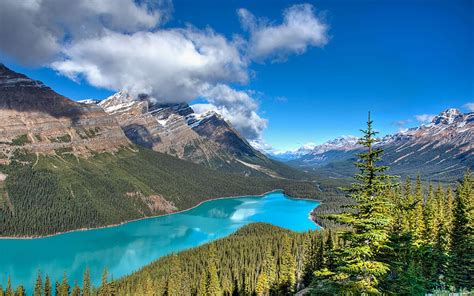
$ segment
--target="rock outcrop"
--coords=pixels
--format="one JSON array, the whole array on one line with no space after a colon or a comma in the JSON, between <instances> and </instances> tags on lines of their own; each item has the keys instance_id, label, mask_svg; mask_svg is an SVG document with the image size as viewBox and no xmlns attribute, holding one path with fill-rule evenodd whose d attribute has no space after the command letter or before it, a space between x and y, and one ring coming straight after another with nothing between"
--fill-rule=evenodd
<instances>
[{"instance_id":1,"label":"rock outcrop","mask_svg":"<svg viewBox=\"0 0 474 296\"><path fill-rule=\"evenodd\" d=\"M121 147L131 145L122 130L113 117L111 117L98 106L78 103L58 94L41 82L33 80L22 74L17 73L0 64L0 159L6 160L19 150L43 154L54 154L58 152L72 153L76 155L86 155L99 152L113 152Z\"/></svg>"}]
</instances>

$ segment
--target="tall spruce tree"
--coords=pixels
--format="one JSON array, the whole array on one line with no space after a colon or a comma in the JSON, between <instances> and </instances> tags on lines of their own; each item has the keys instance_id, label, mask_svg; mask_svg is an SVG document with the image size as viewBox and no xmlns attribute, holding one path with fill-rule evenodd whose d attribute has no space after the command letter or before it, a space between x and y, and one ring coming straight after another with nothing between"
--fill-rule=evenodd
<instances>
[{"instance_id":1,"label":"tall spruce tree","mask_svg":"<svg viewBox=\"0 0 474 296\"><path fill-rule=\"evenodd\" d=\"M425 231L425 226L423 213L424 203L422 184L420 175L418 175L416 180L416 184L414 198L414 208L410 220L412 221L412 225L411 229L414 240L415 246L419 246L423 243L424 239Z\"/></svg>"},{"instance_id":2,"label":"tall spruce tree","mask_svg":"<svg viewBox=\"0 0 474 296\"><path fill-rule=\"evenodd\" d=\"M44 296L52 296L52 293L51 282L49 277L46 273L44 288Z\"/></svg>"},{"instance_id":3,"label":"tall spruce tree","mask_svg":"<svg viewBox=\"0 0 474 296\"><path fill-rule=\"evenodd\" d=\"M102 275L101 281L101 285L99 289L99 296L108 296L109 294L108 276L108 272L107 268L104 268Z\"/></svg>"},{"instance_id":4,"label":"tall spruce tree","mask_svg":"<svg viewBox=\"0 0 474 296\"><path fill-rule=\"evenodd\" d=\"M369 113L366 130L362 130L363 136L358 142L368 150L358 154L359 160L356 165L360 172L355 177L356 181L349 191L349 196L357 202L352 206L352 211L347 211L332 217L336 222L350 226L351 230L342 232L342 237L346 244L335 252L336 267L334 271L325 269L318 274L328 279L327 283L334 289L333 293L346 294L368 294L379 293L379 279L387 273L389 269L388 265L380 261L379 257L381 253L387 246L389 239L389 226L391 219L389 214L391 207L386 194L392 187L392 177L384 173L387 167L377 165L384 150L374 147L376 133L373 129Z\"/></svg>"},{"instance_id":5,"label":"tall spruce tree","mask_svg":"<svg viewBox=\"0 0 474 296\"><path fill-rule=\"evenodd\" d=\"M16 290L15 292L15 296L26 296L25 288L21 285L19 285Z\"/></svg>"},{"instance_id":6,"label":"tall spruce tree","mask_svg":"<svg viewBox=\"0 0 474 296\"><path fill-rule=\"evenodd\" d=\"M183 294L182 293L182 286L181 288L182 278L181 265L179 260L176 254L172 254L170 266L170 271L167 282L167 295L185 295Z\"/></svg>"},{"instance_id":7,"label":"tall spruce tree","mask_svg":"<svg viewBox=\"0 0 474 296\"><path fill-rule=\"evenodd\" d=\"M432 245L436 242L438 228L436 215L437 203L433 189L432 183L429 184L428 195L425 205L424 210L425 237L425 240L428 245Z\"/></svg>"},{"instance_id":8,"label":"tall spruce tree","mask_svg":"<svg viewBox=\"0 0 474 296\"><path fill-rule=\"evenodd\" d=\"M83 278L82 292L82 296L91 296L91 291L90 272L89 268L87 268L84 273Z\"/></svg>"},{"instance_id":9,"label":"tall spruce tree","mask_svg":"<svg viewBox=\"0 0 474 296\"><path fill-rule=\"evenodd\" d=\"M11 282L11 278L9 277L8 277L6 290L5 291L5 295L8 296L13 296L14 294L14 293Z\"/></svg>"},{"instance_id":10,"label":"tall spruce tree","mask_svg":"<svg viewBox=\"0 0 474 296\"><path fill-rule=\"evenodd\" d=\"M216 296L221 294L221 290L220 285L217 268L217 262L216 264L217 257L215 248L214 244L210 246L208 264L207 269L208 273L207 284L207 295L212 296Z\"/></svg>"},{"instance_id":11,"label":"tall spruce tree","mask_svg":"<svg viewBox=\"0 0 474 296\"><path fill-rule=\"evenodd\" d=\"M451 243L450 278L452 284L459 289L461 288L472 289L474 285L474 198L474 182L472 174L468 172L459 186L457 190L457 198L455 202L453 227Z\"/></svg>"},{"instance_id":12,"label":"tall spruce tree","mask_svg":"<svg viewBox=\"0 0 474 296\"><path fill-rule=\"evenodd\" d=\"M71 296L80 296L81 292L80 288L77 282L78 281L74 281L74 285L71 293Z\"/></svg>"},{"instance_id":13,"label":"tall spruce tree","mask_svg":"<svg viewBox=\"0 0 474 296\"><path fill-rule=\"evenodd\" d=\"M42 277L40 271L38 271L37 277L34 289L34 291L33 295L36 296L42 296L43 294L43 290Z\"/></svg>"},{"instance_id":14,"label":"tall spruce tree","mask_svg":"<svg viewBox=\"0 0 474 296\"><path fill-rule=\"evenodd\" d=\"M69 294L70 286L69 286L66 272L64 272L62 281L59 288L59 295L64 296L68 296Z\"/></svg>"},{"instance_id":15,"label":"tall spruce tree","mask_svg":"<svg viewBox=\"0 0 474 296\"><path fill-rule=\"evenodd\" d=\"M264 258L262 266L262 272L264 272L265 273L268 284L270 291L275 286L277 274L276 267L276 263L275 258L272 253L272 249L271 246L267 246L267 248L264 255Z\"/></svg>"}]
</instances>

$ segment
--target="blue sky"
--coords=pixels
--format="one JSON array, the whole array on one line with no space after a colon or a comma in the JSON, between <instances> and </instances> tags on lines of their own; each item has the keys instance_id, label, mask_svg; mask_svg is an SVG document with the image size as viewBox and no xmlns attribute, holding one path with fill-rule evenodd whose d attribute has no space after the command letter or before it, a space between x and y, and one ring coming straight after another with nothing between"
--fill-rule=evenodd
<instances>
[{"instance_id":1,"label":"blue sky","mask_svg":"<svg viewBox=\"0 0 474 296\"><path fill-rule=\"evenodd\" d=\"M436 114L447 108L454 107L468 111L464 104L474 102L474 75L473 18L474 14L472 1L371 1L341 0L301 2L285 1L184 1L175 0L167 21L160 25L160 29L193 27L202 30L209 28L231 41L237 35L250 40L251 31L244 30L236 11L244 7L266 26L282 24L282 11L296 4L307 3L312 5L315 18L328 26L327 42L313 46L309 45L303 50L286 53L280 58L255 58L246 63L244 72L249 73L246 81L229 80L225 83L237 91L245 91L258 106L255 110L259 117L268 121L265 128L257 128L264 143L278 150L294 149L308 142L320 143L341 135L358 134L358 129L363 127L367 111L372 111L377 129L383 134L396 132L400 128L421 124L414 116L422 114ZM0 60L13 69L45 82L58 92L74 99L103 98L111 94L112 90L91 86L90 82L79 75L77 81L73 81L47 66L23 66L20 59L4 52L0 56ZM216 105L218 100L200 97L198 103L209 101Z\"/></svg>"}]
</instances>

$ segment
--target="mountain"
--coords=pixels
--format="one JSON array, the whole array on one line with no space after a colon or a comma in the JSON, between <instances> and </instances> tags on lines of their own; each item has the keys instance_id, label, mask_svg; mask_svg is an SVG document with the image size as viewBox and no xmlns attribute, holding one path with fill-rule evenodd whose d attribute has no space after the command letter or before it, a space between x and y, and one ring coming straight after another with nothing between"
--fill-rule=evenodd
<instances>
[{"instance_id":1,"label":"mountain","mask_svg":"<svg viewBox=\"0 0 474 296\"><path fill-rule=\"evenodd\" d=\"M268 155L272 158L276 159L277 160L287 161L299 158L300 157L309 153L313 150L316 145L312 143L308 143L295 150L283 151L269 152Z\"/></svg>"},{"instance_id":2,"label":"mountain","mask_svg":"<svg viewBox=\"0 0 474 296\"><path fill-rule=\"evenodd\" d=\"M8 163L10 158L20 149L31 153L54 154L58 151L72 153L76 155L89 155L99 152L113 152L131 144L116 121L112 118L98 106L77 103L58 94L41 82L29 78L22 74L17 73L0 64L0 163Z\"/></svg>"},{"instance_id":3,"label":"mountain","mask_svg":"<svg viewBox=\"0 0 474 296\"><path fill-rule=\"evenodd\" d=\"M125 93L117 96L116 100L124 100L125 105L115 104L110 99L100 103L92 102L78 103L58 94L41 82L29 78L0 65L0 236L37 236L83 228L97 227L120 223L129 220L169 213L190 208L203 201L217 197L261 194L279 187L294 197L312 197L325 195L313 183L272 177L264 173L256 174L264 169L257 166L249 169L255 177L248 177L243 173L235 174L228 170L218 170L145 148L150 142L169 154L173 148L186 157L190 148L183 143L198 142L203 152L214 153L223 158L223 152L216 153L213 149L228 149L229 162L233 161L231 157L239 156L235 163L241 163L245 157L260 156L229 125L216 114L195 114L190 107L184 104L162 105L151 104L142 98L138 100L128 100ZM135 144L137 138L145 141L142 146ZM283 173L286 166L281 165L280 169ZM297 172L289 167L287 172Z\"/></svg>"},{"instance_id":4,"label":"mountain","mask_svg":"<svg viewBox=\"0 0 474 296\"><path fill-rule=\"evenodd\" d=\"M288 164L299 167L320 167L337 160L341 159L345 159L353 155L353 150L355 150L359 147L358 143L358 138L354 136L342 136L335 139L331 140L319 145L314 145L308 150L306 145L289 154L292 156L286 159Z\"/></svg>"},{"instance_id":5,"label":"mountain","mask_svg":"<svg viewBox=\"0 0 474 296\"><path fill-rule=\"evenodd\" d=\"M269 158L254 148L225 120L218 114L212 111L197 115L187 103L173 104L166 104L158 103L145 95L134 97L126 91L121 91L98 103L103 110L115 118L124 131L126 136L135 144L148 148L215 169L246 175L265 175L275 177L285 177L290 178L301 175L301 173Z\"/></svg>"},{"instance_id":6,"label":"mountain","mask_svg":"<svg viewBox=\"0 0 474 296\"><path fill-rule=\"evenodd\" d=\"M434 117L431 123L412 128L381 138L377 146L384 149L383 163L391 167L391 173L396 174L412 176L419 174L426 178L437 180L444 180L455 179L461 176L465 170L474 168L474 112L464 114L456 109L448 109ZM309 153L288 163L300 168L309 169L341 176L347 176L354 173L353 165L349 164L355 160L354 154L360 151L357 145L356 139L352 137L348 142L337 139L316 147Z\"/></svg>"}]
</instances>

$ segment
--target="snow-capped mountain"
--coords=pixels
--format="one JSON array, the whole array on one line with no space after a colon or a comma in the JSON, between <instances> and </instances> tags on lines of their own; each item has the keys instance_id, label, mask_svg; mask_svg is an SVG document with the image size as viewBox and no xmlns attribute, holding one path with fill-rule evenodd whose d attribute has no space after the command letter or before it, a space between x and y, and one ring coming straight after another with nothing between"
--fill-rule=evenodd
<instances>
[{"instance_id":1,"label":"snow-capped mountain","mask_svg":"<svg viewBox=\"0 0 474 296\"><path fill-rule=\"evenodd\" d=\"M217 113L212 110L198 115L187 103L173 104L160 104L145 95L134 96L124 90L109 97L98 104L106 112L114 117L121 126L128 138L134 143L160 152L169 154L182 159L188 160L214 168L247 174L280 175L274 170L280 166L255 149L226 121Z\"/></svg>"},{"instance_id":2,"label":"snow-capped mountain","mask_svg":"<svg viewBox=\"0 0 474 296\"><path fill-rule=\"evenodd\" d=\"M385 153L383 159L385 164L391 167L392 173L414 175L419 173L431 178L445 179L450 177L454 178L460 176L467 168L474 169L474 113L463 113L457 109L447 109L434 117L430 123L422 125L383 137L377 145L383 148ZM317 169L324 168L339 175L352 174L354 170L348 170L349 163L355 159L354 154L361 150L354 136L347 139L336 139L315 147L313 151L294 160L289 163L298 167Z\"/></svg>"},{"instance_id":3,"label":"snow-capped mountain","mask_svg":"<svg viewBox=\"0 0 474 296\"><path fill-rule=\"evenodd\" d=\"M316 145L316 144L312 143L308 143L304 145L298 148L299 149L284 151L271 151L268 153L270 157L280 160L286 161L295 159L309 153L313 150Z\"/></svg>"},{"instance_id":4,"label":"snow-capped mountain","mask_svg":"<svg viewBox=\"0 0 474 296\"><path fill-rule=\"evenodd\" d=\"M321 154L328 151L335 150L346 151L355 149L359 147L358 142L358 138L354 136L343 136L326 142L320 145L315 146L308 154L312 155L316 155Z\"/></svg>"},{"instance_id":5,"label":"snow-capped mountain","mask_svg":"<svg viewBox=\"0 0 474 296\"><path fill-rule=\"evenodd\" d=\"M354 136L342 136L319 145L312 143L306 144L295 150L282 152L277 152L271 153L271 156L277 159L284 160L288 161L293 160L307 156L312 155L316 157L319 155L331 150L344 151L352 150L358 147L357 146L358 138Z\"/></svg>"}]
</instances>

